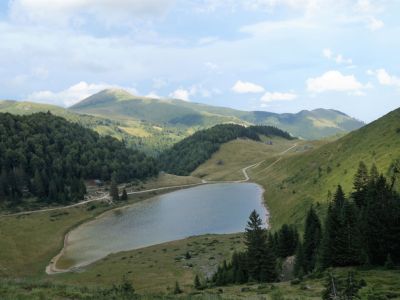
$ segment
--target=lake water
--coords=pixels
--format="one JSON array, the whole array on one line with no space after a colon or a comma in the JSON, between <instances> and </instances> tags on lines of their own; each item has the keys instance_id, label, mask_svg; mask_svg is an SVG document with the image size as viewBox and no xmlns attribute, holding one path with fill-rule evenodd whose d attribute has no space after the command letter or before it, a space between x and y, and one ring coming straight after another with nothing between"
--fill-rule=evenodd
<instances>
[{"instance_id":1,"label":"lake water","mask_svg":"<svg viewBox=\"0 0 400 300\"><path fill-rule=\"evenodd\" d=\"M211 233L220 234L243 232L252 209L258 211L265 224L267 220L267 212L262 202L262 188L254 183L220 183L203 185L158 196L123 208L110 211L89 222L78 227L69 233L66 247L64 251L63 258L73 262L72 267L84 266L102 258L112 253L140 248L169 241L185 238L191 236Z\"/></svg>"}]
</instances>

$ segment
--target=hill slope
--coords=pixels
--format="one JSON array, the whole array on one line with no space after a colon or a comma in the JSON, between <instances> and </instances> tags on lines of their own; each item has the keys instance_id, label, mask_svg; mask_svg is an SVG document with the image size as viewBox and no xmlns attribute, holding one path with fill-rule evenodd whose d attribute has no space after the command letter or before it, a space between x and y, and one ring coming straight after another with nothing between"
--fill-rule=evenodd
<instances>
[{"instance_id":1,"label":"hill slope","mask_svg":"<svg viewBox=\"0 0 400 300\"><path fill-rule=\"evenodd\" d=\"M245 125L257 124L274 126L289 132L294 136L299 136L306 139L317 139L338 134L342 134L362 127L363 123L335 110L321 109L310 111L302 111L296 114L279 114L262 111L254 111L250 112L237 110L229 108L219 107L173 99L156 99L134 96L125 91L112 89L102 91L85 99L71 107L70 109L77 112L123 120L132 118L167 125L173 127L179 126L204 128L223 123L233 123Z\"/></svg>"},{"instance_id":2,"label":"hill slope","mask_svg":"<svg viewBox=\"0 0 400 300\"><path fill-rule=\"evenodd\" d=\"M326 203L329 192L333 193L338 183L342 185L346 193L351 192L354 175L361 160L370 167L374 162L379 171L386 174L393 161L400 158L400 109L397 109L372 123L337 140L310 151L287 155L271 167L269 167L273 160L268 160L256 168L249 171L250 177L255 181L263 185L266 189L265 198L271 213L271 221L274 226L278 226L284 223L292 223L301 224L306 211L312 203Z\"/></svg>"},{"instance_id":3,"label":"hill slope","mask_svg":"<svg viewBox=\"0 0 400 300\"><path fill-rule=\"evenodd\" d=\"M160 163L163 170L176 175L188 175L200 165L210 158L220 147L223 144L238 138L245 138L260 142L260 136L277 136L289 140L293 139L288 133L274 127L268 126L254 126L246 127L234 124L221 124L208 129L202 130L183 140L176 144L171 148L161 154L160 159Z\"/></svg>"},{"instance_id":4,"label":"hill slope","mask_svg":"<svg viewBox=\"0 0 400 300\"><path fill-rule=\"evenodd\" d=\"M120 140L125 140L130 147L144 151L150 154L156 154L169 147L195 131L188 129L176 128L134 119L111 119L106 116L93 116L76 112L60 107L53 105L29 102L25 102L8 100L0 100L0 112L6 112L18 115L28 115L39 112L45 112L49 111L54 115L60 116L72 122L77 123L87 128L92 129L102 135L109 135Z\"/></svg>"}]
</instances>

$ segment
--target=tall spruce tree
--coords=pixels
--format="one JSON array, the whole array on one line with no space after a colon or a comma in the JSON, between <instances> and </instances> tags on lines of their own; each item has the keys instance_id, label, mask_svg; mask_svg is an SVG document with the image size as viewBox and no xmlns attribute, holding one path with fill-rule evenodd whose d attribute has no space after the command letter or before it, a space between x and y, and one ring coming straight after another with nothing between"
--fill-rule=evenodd
<instances>
[{"instance_id":1,"label":"tall spruce tree","mask_svg":"<svg viewBox=\"0 0 400 300\"><path fill-rule=\"evenodd\" d=\"M333 202L329 204L327 215L325 221L324 233L323 236L321 250L321 255L320 259L321 267L325 268L337 265L339 260L338 257L338 251L343 248L342 244L346 242L341 238L343 237L341 219L341 213L345 200L345 196L341 186L339 185L334 196Z\"/></svg>"},{"instance_id":2,"label":"tall spruce tree","mask_svg":"<svg viewBox=\"0 0 400 300\"><path fill-rule=\"evenodd\" d=\"M277 253L279 257L284 258L295 254L296 249L299 238L298 233L295 227L284 224L278 232L278 238Z\"/></svg>"},{"instance_id":3,"label":"tall spruce tree","mask_svg":"<svg viewBox=\"0 0 400 300\"><path fill-rule=\"evenodd\" d=\"M295 276L300 277L301 277L305 274L305 270L307 270L309 269L305 262L304 251L303 246L301 242L299 242L296 250L295 259L294 268L293 272Z\"/></svg>"},{"instance_id":4,"label":"tall spruce tree","mask_svg":"<svg viewBox=\"0 0 400 300\"><path fill-rule=\"evenodd\" d=\"M113 201L118 201L119 199L119 195L118 188L117 184L115 180L113 180L111 181L110 190L110 195Z\"/></svg>"},{"instance_id":5,"label":"tall spruce tree","mask_svg":"<svg viewBox=\"0 0 400 300\"><path fill-rule=\"evenodd\" d=\"M352 197L354 201L358 207L361 207L365 205L364 200L365 200L365 196L369 181L369 176L367 167L363 161L359 162L359 166L353 182L353 186L354 192L352 193Z\"/></svg>"},{"instance_id":6,"label":"tall spruce tree","mask_svg":"<svg viewBox=\"0 0 400 300\"><path fill-rule=\"evenodd\" d=\"M250 278L254 280L268 282L275 281L277 277L276 264L276 260L272 249L267 242L267 231L262 226L262 220L255 210L251 213L245 232L245 244L247 247L247 265Z\"/></svg>"},{"instance_id":7,"label":"tall spruce tree","mask_svg":"<svg viewBox=\"0 0 400 300\"><path fill-rule=\"evenodd\" d=\"M359 229L358 216L356 205L350 201L346 200L342 209L341 215L341 219L340 236L338 236L337 260L334 264L341 266L357 265L361 263L361 233Z\"/></svg>"},{"instance_id":8,"label":"tall spruce tree","mask_svg":"<svg viewBox=\"0 0 400 300\"><path fill-rule=\"evenodd\" d=\"M304 267L303 272L306 274L310 272L314 269L316 265L318 252L320 246L322 235L321 221L312 205L308 212L305 223L304 236L303 241L303 245Z\"/></svg>"}]
</instances>

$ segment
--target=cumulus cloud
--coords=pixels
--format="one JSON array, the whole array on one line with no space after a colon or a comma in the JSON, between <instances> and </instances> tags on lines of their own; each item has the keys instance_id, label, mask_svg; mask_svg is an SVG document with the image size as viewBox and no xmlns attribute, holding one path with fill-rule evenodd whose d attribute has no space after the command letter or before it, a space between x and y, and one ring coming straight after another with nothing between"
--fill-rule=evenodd
<instances>
[{"instance_id":1,"label":"cumulus cloud","mask_svg":"<svg viewBox=\"0 0 400 300\"><path fill-rule=\"evenodd\" d=\"M352 59L348 58L346 58L341 54L335 54L331 49L327 48L325 48L324 50L323 48L322 54L324 57L330 60L334 60L337 64L344 64L351 65L352 63Z\"/></svg>"},{"instance_id":2,"label":"cumulus cloud","mask_svg":"<svg viewBox=\"0 0 400 300\"><path fill-rule=\"evenodd\" d=\"M271 92L267 92L262 96L261 101L264 102L285 101L289 101L293 100L297 98L297 95L293 93L272 92Z\"/></svg>"},{"instance_id":3,"label":"cumulus cloud","mask_svg":"<svg viewBox=\"0 0 400 300\"><path fill-rule=\"evenodd\" d=\"M173 0L67 0L54 0L50 1L46 0L12 0L10 4L11 15L14 20L34 22L68 23L72 22L76 24L84 22L83 16L92 16L101 21L105 21L109 24L114 22L123 21L137 17L158 16L164 14L175 1Z\"/></svg>"},{"instance_id":4,"label":"cumulus cloud","mask_svg":"<svg viewBox=\"0 0 400 300\"><path fill-rule=\"evenodd\" d=\"M377 19L374 17L369 17L367 21L367 28L368 28L373 31L375 31L384 27L384 22L381 20Z\"/></svg>"},{"instance_id":5,"label":"cumulus cloud","mask_svg":"<svg viewBox=\"0 0 400 300\"><path fill-rule=\"evenodd\" d=\"M190 101L189 96L190 98L191 92L191 91L186 89L180 88L178 89L177 89L169 95L171 98L178 99L186 101Z\"/></svg>"},{"instance_id":6,"label":"cumulus cloud","mask_svg":"<svg viewBox=\"0 0 400 300\"><path fill-rule=\"evenodd\" d=\"M156 92L152 91L146 95L146 97L156 99L161 99L161 95L160 97Z\"/></svg>"},{"instance_id":7,"label":"cumulus cloud","mask_svg":"<svg viewBox=\"0 0 400 300\"><path fill-rule=\"evenodd\" d=\"M261 86L250 82L246 82L239 80L238 80L232 88L232 90L236 93L260 93L264 92L265 89Z\"/></svg>"},{"instance_id":8,"label":"cumulus cloud","mask_svg":"<svg viewBox=\"0 0 400 300\"><path fill-rule=\"evenodd\" d=\"M384 69L379 69L374 72L370 70L369 71L368 73L373 75L374 74L375 74L378 81L381 85L393 86L400 87L400 77L394 76L395 75L391 75Z\"/></svg>"},{"instance_id":9,"label":"cumulus cloud","mask_svg":"<svg viewBox=\"0 0 400 300\"><path fill-rule=\"evenodd\" d=\"M121 87L116 85L104 84L90 84L84 81L82 81L64 90L58 92L54 92L49 90L44 90L35 92L31 94L27 97L27 100L35 102L52 104L66 106L70 106L77 103L82 100L102 90L112 88L122 88L134 94L138 94L137 93L136 89L132 88Z\"/></svg>"},{"instance_id":10,"label":"cumulus cloud","mask_svg":"<svg viewBox=\"0 0 400 300\"><path fill-rule=\"evenodd\" d=\"M354 75L344 75L338 71L332 70L325 73L318 77L313 78L309 78L306 83L308 91L314 93L320 93L330 91L346 92L355 93L363 89L368 87L368 85L364 85L358 81Z\"/></svg>"}]
</instances>

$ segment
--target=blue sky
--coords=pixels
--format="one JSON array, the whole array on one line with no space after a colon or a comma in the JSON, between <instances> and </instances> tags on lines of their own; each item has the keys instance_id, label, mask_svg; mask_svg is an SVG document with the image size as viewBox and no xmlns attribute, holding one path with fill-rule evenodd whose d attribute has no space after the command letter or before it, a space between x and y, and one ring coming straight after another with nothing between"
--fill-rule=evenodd
<instances>
[{"instance_id":1,"label":"blue sky","mask_svg":"<svg viewBox=\"0 0 400 300\"><path fill-rule=\"evenodd\" d=\"M185 100L248 110L263 110L277 112L296 112L303 109L334 108L365 121L369 122L400 106L400 1L389 0L175 0L14 0L0 2L0 99L26 100L68 106L101 89L112 87L124 88L138 95L166 98L173 97Z\"/></svg>"}]
</instances>

